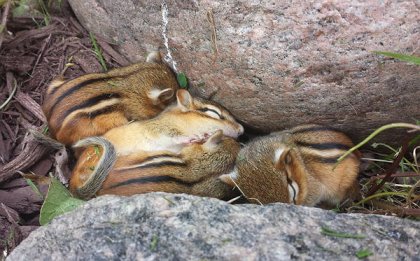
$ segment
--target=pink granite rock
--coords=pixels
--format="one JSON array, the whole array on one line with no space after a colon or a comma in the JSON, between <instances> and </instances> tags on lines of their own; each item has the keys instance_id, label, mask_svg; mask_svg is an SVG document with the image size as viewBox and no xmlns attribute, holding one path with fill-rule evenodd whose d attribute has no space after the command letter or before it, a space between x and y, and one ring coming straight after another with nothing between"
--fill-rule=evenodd
<instances>
[{"instance_id":1,"label":"pink granite rock","mask_svg":"<svg viewBox=\"0 0 420 261\"><path fill-rule=\"evenodd\" d=\"M412 122L420 117L419 101L420 93L420 67L373 54L374 50L388 51L419 55L419 7L416 1L364 1L360 0L322 1L239 1L235 0L223 1L198 0L192 1L145 1L124 0L116 2L109 0L69 0L79 20L86 28L110 42L118 45L121 52L133 62L143 60L147 52L160 48L166 54L166 59L175 70L184 72L189 77L193 92L204 97L212 96L214 100L223 104L239 119L249 125L265 131L279 130L303 123L329 124L345 131L359 139L381 125L392 122Z\"/></svg>"}]
</instances>

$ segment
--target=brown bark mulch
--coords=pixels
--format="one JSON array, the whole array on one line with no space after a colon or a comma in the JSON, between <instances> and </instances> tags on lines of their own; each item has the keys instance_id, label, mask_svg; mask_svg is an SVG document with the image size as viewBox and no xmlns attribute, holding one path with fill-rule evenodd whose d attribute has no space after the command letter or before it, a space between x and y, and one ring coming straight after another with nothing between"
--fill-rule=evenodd
<instances>
[{"instance_id":1,"label":"brown bark mulch","mask_svg":"<svg viewBox=\"0 0 420 261\"><path fill-rule=\"evenodd\" d=\"M39 213L43 198L30 187L21 174L33 174L40 177L55 174L57 161L54 149L39 143L33 136L29 134L28 130L44 131L46 124L46 120L41 108L44 90L52 79L57 76L62 75L67 78L73 78L86 73L102 71L101 66L93 50L89 34L78 22L70 10L68 4L64 3L62 8L52 15L49 24L45 26L43 17L23 17L15 18L3 7L2 20L7 16L6 31L2 34L0 44L0 215L0 248L0 259L6 249L8 253L34 229L39 226ZM100 39L96 39L103 51L103 55L109 67L119 66L128 64L127 60L118 54L111 45ZM41 193L45 194L48 186L41 186Z\"/></svg>"}]
</instances>

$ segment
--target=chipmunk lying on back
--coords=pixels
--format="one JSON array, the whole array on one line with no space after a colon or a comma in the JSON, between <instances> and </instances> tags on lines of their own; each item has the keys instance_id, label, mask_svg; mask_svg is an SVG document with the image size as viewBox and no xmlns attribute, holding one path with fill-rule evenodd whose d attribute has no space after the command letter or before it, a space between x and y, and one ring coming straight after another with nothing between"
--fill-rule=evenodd
<instances>
[{"instance_id":1,"label":"chipmunk lying on back","mask_svg":"<svg viewBox=\"0 0 420 261\"><path fill-rule=\"evenodd\" d=\"M85 137L102 135L111 128L123 125L132 120L140 120L152 118L162 111L165 107L175 99L174 94L178 87L176 77L169 67L162 62L159 52L153 52L147 58L146 63L140 63L111 70L105 73L99 73L89 74L67 81L60 79L53 80L47 90L42 108L48 120L49 128L53 138L66 145L70 145Z\"/></svg>"},{"instance_id":2,"label":"chipmunk lying on back","mask_svg":"<svg viewBox=\"0 0 420 261\"><path fill-rule=\"evenodd\" d=\"M135 122L109 130L101 137L111 145L100 147L95 149L95 143L90 140L82 140L74 145L75 148L86 147L80 156L77 165L72 174L70 181L70 187L72 191L79 191L77 194L81 197L87 198L92 196L100 186L102 182L96 182L91 186L90 181L98 179L103 181L113 167L105 164L115 163L116 157L125 157L130 158L130 154L137 159L146 159L162 152L175 154L179 153L186 147L193 143L200 142L211 136L219 130L225 135L234 138L236 138L243 133L243 128L226 109L216 103L192 97L186 90L181 89L176 92L177 103L168 107L168 108L156 117L148 120ZM86 174L86 166L90 167L95 166L90 172L92 174ZM91 151L95 151L100 157L95 156ZM83 192L83 188L89 188L87 192ZM95 170L101 170L99 173Z\"/></svg>"},{"instance_id":3,"label":"chipmunk lying on back","mask_svg":"<svg viewBox=\"0 0 420 261\"><path fill-rule=\"evenodd\" d=\"M242 134L244 129L225 108L216 103L198 98L193 98L188 91L181 89L176 92L177 102L166 109L160 114L154 118L148 120L133 122L110 130L102 136L112 143L118 155L126 155L137 152L146 151L158 151L167 150L176 153L180 151L184 146L190 143L210 136L218 130L222 130L224 135L231 137L236 138Z\"/></svg>"},{"instance_id":4,"label":"chipmunk lying on back","mask_svg":"<svg viewBox=\"0 0 420 261\"><path fill-rule=\"evenodd\" d=\"M345 134L330 128L318 125L303 125L286 131L274 133L268 136L256 139L248 144L240 151L235 164L235 168L231 173L223 175L219 178L233 187L237 186L250 201L265 204L275 202L293 203L310 206L314 206L321 203L330 206L334 206L348 198L355 196L359 190L356 178L359 170L359 155L351 154L341 162L337 164L337 159L353 146L352 142Z\"/></svg>"},{"instance_id":5,"label":"chipmunk lying on back","mask_svg":"<svg viewBox=\"0 0 420 261\"><path fill-rule=\"evenodd\" d=\"M232 193L232 189L224 183L218 179L219 174L232 170L240 145L233 138L227 137L219 130L202 143L193 143L185 147L178 153L174 153L167 151L154 152L146 157L141 153L135 153L123 156L117 156L110 143L105 138L93 137L84 140L85 144L95 144L101 148L99 153L91 147L86 151L91 157L82 156L74 170L78 175L71 180L70 187L73 194L83 198L87 198L96 195L112 194L125 196L150 192L159 191L174 193L183 193L220 198L229 197ZM85 184L82 186L74 186L74 183ZM100 163L94 164L97 159L101 158ZM108 164L115 161L112 167Z\"/></svg>"}]
</instances>

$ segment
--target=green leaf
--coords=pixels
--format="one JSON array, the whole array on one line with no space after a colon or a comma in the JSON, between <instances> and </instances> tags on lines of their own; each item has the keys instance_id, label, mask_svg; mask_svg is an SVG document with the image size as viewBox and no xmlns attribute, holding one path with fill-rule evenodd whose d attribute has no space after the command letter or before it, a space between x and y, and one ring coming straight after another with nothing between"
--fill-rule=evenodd
<instances>
[{"instance_id":1,"label":"green leaf","mask_svg":"<svg viewBox=\"0 0 420 261\"><path fill-rule=\"evenodd\" d=\"M188 86L188 80L185 74L181 72L177 74L177 79L178 83L182 89L183 87L185 90Z\"/></svg>"},{"instance_id":2,"label":"green leaf","mask_svg":"<svg viewBox=\"0 0 420 261\"><path fill-rule=\"evenodd\" d=\"M374 254L370 251L366 249L363 249L359 251L356 254L357 258L362 259L372 255Z\"/></svg>"},{"instance_id":3,"label":"green leaf","mask_svg":"<svg viewBox=\"0 0 420 261\"><path fill-rule=\"evenodd\" d=\"M53 218L62 214L70 211L85 203L85 201L72 197L71 193L55 178L51 177L51 181L46 198L42 206L40 213L40 218L39 220L41 225L44 225L50 222Z\"/></svg>"},{"instance_id":4,"label":"green leaf","mask_svg":"<svg viewBox=\"0 0 420 261\"><path fill-rule=\"evenodd\" d=\"M321 233L325 235L342 238L347 238L362 239L366 237L364 235L360 235L345 233L337 231L335 231L326 227L321 227Z\"/></svg>"},{"instance_id":5,"label":"green leaf","mask_svg":"<svg viewBox=\"0 0 420 261\"><path fill-rule=\"evenodd\" d=\"M403 61L411 63L418 65L420 65L420 57L415 56L411 55L407 55L398 53L387 52L379 51L374 51L374 53L397 59Z\"/></svg>"}]
</instances>

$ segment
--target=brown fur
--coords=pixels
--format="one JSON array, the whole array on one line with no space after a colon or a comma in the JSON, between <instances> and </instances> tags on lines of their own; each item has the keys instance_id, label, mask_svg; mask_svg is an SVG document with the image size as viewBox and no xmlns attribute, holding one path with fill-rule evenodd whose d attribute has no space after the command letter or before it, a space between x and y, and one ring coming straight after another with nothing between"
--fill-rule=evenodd
<instances>
[{"instance_id":1,"label":"brown fur","mask_svg":"<svg viewBox=\"0 0 420 261\"><path fill-rule=\"evenodd\" d=\"M144 121L139 121L115 128L105 133L103 137L110 141L114 146L117 154L126 155L141 151L157 151L168 150L176 153L187 144L193 141L202 139L218 130L222 130L225 135L236 138L243 133L243 128L233 117L229 112L221 107L217 107L212 104L208 104L202 100L193 97L185 90L182 89L177 91L177 104L171 106L155 118ZM217 110L221 117L212 117L199 109L207 109Z\"/></svg>"},{"instance_id":2,"label":"brown fur","mask_svg":"<svg viewBox=\"0 0 420 261\"><path fill-rule=\"evenodd\" d=\"M220 198L228 197L231 193L231 188L216 178L221 174L231 170L240 148L238 143L233 139L228 137L224 137L220 130L214 134L204 143L193 143L183 148L179 153L175 153L167 151L161 151L145 155L144 153L135 153L125 156L118 156L114 166L107 176L96 195L112 194L129 196L130 195L158 191L177 193L185 193ZM78 164L73 173L83 173L86 168L91 162L83 159L80 164ZM73 183L70 184L71 189L77 196L77 186ZM93 151L87 152L87 150L82 154L81 159L89 155ZM158 177L158 179L145 182L143 178L151 178ZM128 184L122 184L122 182L131 182ZM159 180L159 177L163 177L163 179ZM140 168L139 164L143 164Z\"/></svg>"},{"instance_id":3,"label":"brown fur","mask_svg":"<svg viewBox=\"0 0 420 261\"><path fill-rule=\"evenodd\" d=\"M157 117L148 120L135 122L112 129L106 133L101 139L112 144L112 148L119 157L124 157L127 162L133 159L137 161L151 157L157 153L164 152L176 154L192 143L201 142L220 130L224 135L236 138L243 133L243 127L235 121L228 111L213 103L209 104L202 100L193 97L185 90L178 90L176 94L177 99L177 103L169 107ZM102 184L90 182L92 180L102 180L102 178L96 179L94 177L102 177L109 174L104 169L101 164L97 164L95 170L92 170L90 176L93 177L89 182L84 182L77 176L82 175L83 163L74 169L71 178L71 190L76 191L85 188L95 192ZM112 155L106 153L100 157L105 164ZM79 162L83 162L88 153L83 152L79 158ZM195 168L201 164L194 164ZM78 147L79 142L74 146Z\"/></svg>"},{"instance_id":4,"label":"brown fur","mask_svg":"<svg viewBox=\"0 0 420 261\"><path fill-rule=\"evenodd\" d=\"M95 168L97 164L103 153L103 146L90 146L83 151L82 157L80 157L74 169L78 171L78 175L74 175L70 180L70 185L69 183L70 188L79 187L79 184L85 184L88 180L92 172Z\"/></svg>"},{"instance_id":5,"label":"brown fur","mask_svg":"<svg viewBox=\"0 0 420 261\"><path fill-rule=\"evenodd\" d=\"M353 145L350 139L344 133L318 125L302 125L290 130L276 133L254 140L241 150L236 161L235 170L229 174L223 175L219 178L228 184L239 187L247 198L254 202L267 203L277 202L294 203L304 205L313 206L321 203L333 206L343 201L349 197L353 198L357 195L358 187L356 179L359 167L359 159L356 154L350 155L337 165L334 161ZM291 183L295 182L296 194L294 198Z\"/></svg>"},{"instance_id":6,"label":"brown fur","mask_svg":"<svg viewBox=\"0 0 420 261\"><path fill-rule=\"evenodd\" d=\"M42 108L47 117L50 131L53 137L64 144L69 145L85 137L102 135L111 128L123 125L132 120L142 120L152 118L162 111L168 104L174 100L174 94L178 87L176 77L169 67L156 58L156 54L151 54L155 56L146 63L140 63L121 68L117 68L105 73L88 74L69 81L58 79L52 82L47 90ZM66 92L78 86L83 86L78 89L66 94ZM156 95L149 95L153 89ZM102 97L95 100L98 95ZM97 115L92 117L92 113Z\"/></svg>"}]
</instances>

